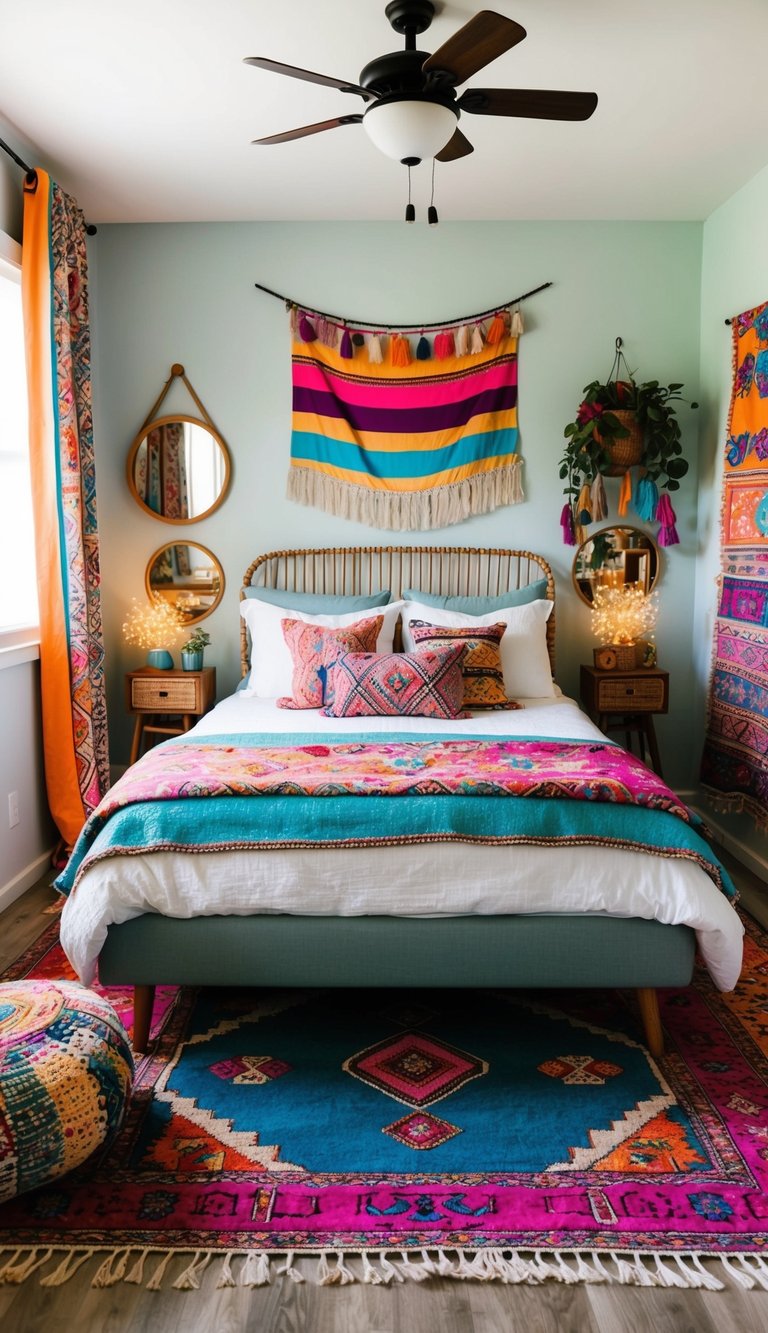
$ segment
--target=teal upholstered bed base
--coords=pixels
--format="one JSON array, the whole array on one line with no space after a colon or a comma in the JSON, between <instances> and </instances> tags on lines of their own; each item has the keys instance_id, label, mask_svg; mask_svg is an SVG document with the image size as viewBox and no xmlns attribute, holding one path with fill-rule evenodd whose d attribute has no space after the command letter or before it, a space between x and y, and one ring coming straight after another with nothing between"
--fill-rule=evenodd
<instances>
[{"instance_id":1,"label":"teal upholstered bed base","mask_svg":"<svg viewBox=\"0 0 768 1333\"><path fill-rule=\"evenodd\" d=\"M664 925L654 921L578 915L474 916L423 919L382 916L332 917L273 915L177 919L148 914L110 928L98 965L103 984L131 984L137 988L135 1046L145 1050L155 984L235 986L428 987L497 986L531 988L609 987L635 989L639 991L648 1044L659 1053L660 1035L654 988L687 985L692 976L695 936L689 927Z\"/></svg>"},{"instance_id":2,"label":"teal upholstered bed base","mask_svg":"<svg viewBox=\"0 0 768 1333\"><path fill-rule=\"evenodd\" d=\"M136 987L134 1045L146 1050L155 984L167 983L226 986L388 986L623 987L637 990L648 1044L655 1055L661 1051L661 1033L655 987L687 985L692 975L695 936L689 928L641 920L578 915L478 916L427 919L389 917L207 916L182 921L150 914L111 928L99 962L101 980L107 984L130 984ZM272 552L255 558L243 576L244 588L258 587L306 594L361 595L387 587L396 600L407 586L429 594L498 597L546 580L546 597L555 602L554 576L547 560L528 551L434 547L386 546ZM244 620L241 624L242 675L249 670L249 642ZM548 652L554 673L555 610L546 626Z\"/></svg>"}]
</instances>

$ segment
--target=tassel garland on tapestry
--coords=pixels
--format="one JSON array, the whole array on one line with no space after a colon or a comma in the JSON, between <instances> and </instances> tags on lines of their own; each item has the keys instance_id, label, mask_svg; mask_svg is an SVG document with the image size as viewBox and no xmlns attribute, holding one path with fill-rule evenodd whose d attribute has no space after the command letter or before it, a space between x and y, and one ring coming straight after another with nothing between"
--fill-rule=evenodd
<instances>
[{"instance_id":1,"label":"tassel garland on tapestry","mask_svg":"<svg viewBox=\"0 0 768 1333\"><path fill-rule=\"evenodd\" d=\"M92 416L85 221L79 208L44 171L37 171L25 180L22 283L29 404L30 454L38 578L44 763L49 807L65 846L72 847L85 820L109 787L109 769Z\"/></svg>"},{"instance_id":2,"label":"tassel garland on tapestry","mask_svg":"<svg viewBox=\"0 0 768 1333\"><path fill-rule=\"evenodd\" d=\"M293 407L291 457L287 491L288 498L380 529L423 530L442 527L523 499L517 425L517 334L523 330L519 311L500 310L491 317L429 332L393 333L353 330L295 307L292 312Z\"/></svg>"},{"instance_id":3,"label":"tassel garland on tapestry","mask_svg":"<svg viewBox=\"0 0 768 1333\"><path fill-rule=\"evenodd\" d=\"M768 302L732 320L734 374L727 434L721 519L721 567L719 608L715 626L707 733L700 778L716 811L750 813L760 829L768 829Z\"/></svg>"}]
</instances>

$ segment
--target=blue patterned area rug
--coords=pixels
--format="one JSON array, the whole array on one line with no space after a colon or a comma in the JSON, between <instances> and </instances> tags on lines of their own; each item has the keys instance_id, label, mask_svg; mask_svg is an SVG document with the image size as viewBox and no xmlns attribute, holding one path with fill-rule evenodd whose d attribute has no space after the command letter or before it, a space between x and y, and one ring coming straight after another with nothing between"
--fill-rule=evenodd
<instances>
[{"instance_id":1,"label":"blue patterned area rug","mask_svg":"<svg viewBox=\"0 0 768 1333\"><path fill-rule=\"evenodd\" d=\"M284 1272L299 1280L296 1255L316 1255L315 1280L326 1283L397 1281L436 1274L512 1282L613 1282L717 1289L724 1284L768 1288L768 1114L768 940L749 920L743 981L731 996L717 994L702 968L689 989L661 993L667 1055L656 1062L644 1047L632 996L612 992L404 991L183 991L165 996L153 1050L139 1065L135 1092L121 1136L103 1159L0 1207L0 1281L17 1282L33 1273L46 1285L59 1285L87 1262L99 1287L122 1281L194 1289L211 1263L221 1285L259 1285ZM13 970L13 975L67 976L54 925ZM119 1012L125 1012L127 993L106 990Z\"/></svg>"}]
</instances>

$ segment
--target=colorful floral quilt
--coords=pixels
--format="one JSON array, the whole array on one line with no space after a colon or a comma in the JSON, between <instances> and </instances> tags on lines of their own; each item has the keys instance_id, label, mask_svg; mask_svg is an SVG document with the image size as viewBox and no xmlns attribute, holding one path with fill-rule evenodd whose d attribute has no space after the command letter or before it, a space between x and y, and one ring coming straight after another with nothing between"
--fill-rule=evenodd
<instances>
[{"instance_id":1,"label":"colorful floral quilt","mask_svg":"<svg viewBox=\"0 0 768 1333\"><path fill-rule=\"evenodd\" d=\"M360 736L250 736L179 739L150 751L116 783L90 818L56 887L69 893L87 864L104 856L155 850L380 845L436 840L466 840L490 843L589 843L637 848L696 859L729 896L735 896L732 885L700 834L701 822L656 775L637 759L609 742L468 737Z\"/></svg>"}]
</instances>

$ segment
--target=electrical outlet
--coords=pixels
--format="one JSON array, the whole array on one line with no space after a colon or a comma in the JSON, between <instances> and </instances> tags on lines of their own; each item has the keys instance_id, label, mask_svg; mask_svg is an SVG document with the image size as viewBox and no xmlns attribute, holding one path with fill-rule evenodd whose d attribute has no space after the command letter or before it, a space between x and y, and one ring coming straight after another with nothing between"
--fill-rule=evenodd
<instances>
[{"instance_id":1,"label":"electrical outlet","mask_svg":"<svg viewBox=\"0 0 768 1333\"><path fill-rule=\"evenodd\" d=\"M18 792L14 791L8 794L8 813L9 829L16 826L20 823Z\"/></svg>"}]
</instances>

